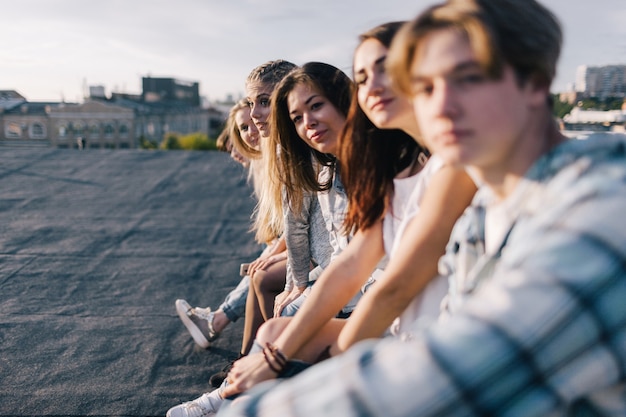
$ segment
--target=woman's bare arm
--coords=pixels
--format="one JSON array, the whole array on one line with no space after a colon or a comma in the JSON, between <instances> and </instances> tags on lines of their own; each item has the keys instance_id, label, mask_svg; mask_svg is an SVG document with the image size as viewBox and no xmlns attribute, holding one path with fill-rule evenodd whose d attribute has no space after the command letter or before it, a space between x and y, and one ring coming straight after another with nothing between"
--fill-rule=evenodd
<instances>
[{"instance_id":1,"label":"woman's bare arm","mask_svg":"<svg viewBox=\"0 0 626 417\"><path fill-rule=\"evenodd\" d=\"M463 169L443 166L432 178L421 202L419 212L406 227L396 252L385 269L384 274L367 292L361 299L339 336L337 348L342 351L359 341L367 338L380 337L396 317L400 316L410 303L437 274L438 260L444 252L453 226L464 210L469 204L476 190L476 186Z\"/></svg>"},{"instance_id":2,"label":"woman's bare arm","mask_svg":"<svg viewBox=\"0 0 626 417\"><path fill-rule=\"evenodd\" d=\"M367 230L357 232L352 240L337 258L330 263L312 288L306 301L274 343L288 358L293 358L324 327L359 290L366 281L384 254L382 238L382 220ZM229 386L225 387L222 394L227 397L249 389L258 383L276 376L269 367L262 353L255 353L243 358L235 363L229 375Z\"/></svg>"}]
</instances>

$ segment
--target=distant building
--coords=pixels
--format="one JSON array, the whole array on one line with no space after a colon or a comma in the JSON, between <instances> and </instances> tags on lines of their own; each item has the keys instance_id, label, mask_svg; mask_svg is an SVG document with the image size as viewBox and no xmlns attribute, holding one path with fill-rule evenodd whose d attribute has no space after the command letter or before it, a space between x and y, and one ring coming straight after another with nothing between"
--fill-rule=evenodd
<instances>
[{"instance_id":1,"label":"distant building","mask_svg":"<svg viewBox=\"0 0 626 417\"><path fill-rule=\"evenodd\" d=\"M204 108L200 106L199 83L187 82L169 78L144 77L142 94L113 93L107 98L104 86L89 86L89 96L83 104L69 103L42 103L30 102L13 90L0 91L0 143L29 143L47 144L58 147L117 148L136 148L142 139L160 143L167 133L186 134L200 132L214 138L218 136L223 126L227 112L215 107Z\"/></svg>"},{"instance_id":2,"label":"distant building","mask_svg":"<svg viewBox=\"0 0 626 417\"><path fill-rule=\"evenodd\" d=\"M159 143L167 133L173 133L186 134L198 132L204 133L209 137L217 137L224 125L225 113L213 108L204 108L174 103L160 102L146 102L113 96L110 103L133 110L135 115L135 137Z\"/></svg>"},{"instance_id":3,"label":"distant building","mask_svg":"<svg viewBox=\"0 0 626 417\"><path fill-rule=\"evenodd\" d=\"M607 111L589 110L584 110L578 107L576 107L567 115L562 119L566 122L575 123L622 123L626 122L626 111L622 110L611 110Z\"/></svg>"},{"instance_id":4,"label":"distant building","mask_svg":"<svg viewBox=\"0 0 626 417\"><path fill-rule=\"evenodd\" d=\"M96 85L98 86L89 86L89 97L98 98L106 98L105 87L101 85Z\"/></svg>"},{"instance_id":5,"label":"distant building","mask_svg":"<svg viewBox=\"0 0 626 417\"><path fill-rule=\"evenodd\" d=\"M28 142L34 144L45 144L49 142L49 136L51 129L50 125L49 112L51 108L62 105L61 103L33 102L28 102L24 100L9 108L5 108L0 115L0 124L2 128L0 134L0 139L8 141Z\"/></svg>"},{"instance_id":6,"label":"distant building","mask_svg":"<svg viewBox=\"0 0 626 417\"><path fill-rule=\"evenodd\" d=\"M577 131L581 130L592 131L623 131L626 124L626 110L611 110L607 111L589 110L585 110L578 107L574 107L569 114L563 117L563 127L567 130Z\"/></svg>"},{"instance_id":7,"label":"distant building","mask_svg":"<svg viewBox=\"0 0 626 417\"><path fill-rule=\"evenodd\" d=\"M52 145L58 147L65 147L108 148L112 149L119 148L133 148L137 147L134 131L135 115L132 109L114 105L99 101L88 101L82 104L77 104L58 106L49 109L50 131L49 138Z\"/></svg>"},{"instance_id":8,"label":"distant building","mask_svg":"<svg viewBox=\"0 0 626 417\"><path fill-rule=\"evenodd\" d=\"M596 97L602 99L610 97L626 97L626 65L588 66L584 65L577 68L575 89L583 98Z\"/></svg>"},{"instance_id":9,"label":"distant building","mask_svg":"<svg viewBox=\"0 0 626 417\"><path fill-rule=\"evenodd\" d=\"M200 107L199 82L189 82L171 78L164 78L142 77L142 100L148 103L157 102L176 103L196 107Z\"/></svg>"},{"instance_id":10,"label":"distant building","mask_svg":"<svg viewBox=\"0 0 626 417\"><path fill-rule=\"evenodd\" d=\"M24 97L17 92L13 90L0 90L0 113L6 109L10 109L13 108L17 105L22 103L26 101Z\"/></svg>"},{"instance_id":11,"label":"distant building","mask_svg":"<svg viewBox=\"0 0 626 417\"><path fill-rule=\"evenodd\" d=\"M201 100L199 92L199 83L170 78L142 77L142 95L136 96L127 94L113 93L108 102L124 107L131 108L135 111L136 136L153 142L160 142L166 133L174 133L185 134L201 132L210 137L217 137L222 129L227 113L213 107L205 108L201 107Z\"/></svg>"},{"instance_id":12,"label":"distant building","mask_svg":"<svg viewBox=\"0 0 626 417\"><path fill-rule=\"evenodd\" d=\"M570 104L574 104L578 102L578 101L582 99L582 95L580 92L572 91L567 91L565 92L559 93L559 100L560 102L564 102Z\"/></svg>"}]
</instances>

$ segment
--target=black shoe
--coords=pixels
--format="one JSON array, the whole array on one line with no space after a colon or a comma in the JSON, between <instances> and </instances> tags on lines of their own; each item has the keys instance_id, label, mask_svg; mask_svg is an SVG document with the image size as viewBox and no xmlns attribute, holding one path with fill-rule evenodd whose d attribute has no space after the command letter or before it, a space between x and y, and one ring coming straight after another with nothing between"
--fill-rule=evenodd
<instances>
[{"instance_id":1,"label":"black shoe","mask_svg":"<svg viewBox=\"0 0 626 417\"><path fill-rule=\"evenodd\" d=\"M209 383L212 387L217 388L221 386L223 382L226 378L229 372L225 371L220 371L210 376L209 381Z\"/></svg>"},{"instance_id":2,"label":"black shoe","mask_svg":"<svg viewBox=\"0 0 626 417\"><path fill-rule=\"evenodd\" d=\"M210 376L209 383L212 387L216 388L220 387L227 376L234 363L239 359L245 355L241 355L237 358L230 361L227 365L222 368L222 370Z\"/></svg>"}]
</instances>

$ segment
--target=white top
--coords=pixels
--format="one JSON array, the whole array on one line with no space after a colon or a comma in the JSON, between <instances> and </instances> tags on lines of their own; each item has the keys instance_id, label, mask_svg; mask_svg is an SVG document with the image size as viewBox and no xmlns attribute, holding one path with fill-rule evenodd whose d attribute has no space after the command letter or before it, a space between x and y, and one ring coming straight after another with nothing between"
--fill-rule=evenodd
<instances>
[{"instance_id":1,"label":"white top","mask_svg":"<svg viewBox=\"0 0 626 417\"><path fill-rule=\"evenodd\" d=\"M402 231L406 226L404 218L407 206L415 188L418 186L422 171L414 175L402 178L396 178L393 180L394 186L394 194L389 209L385 215L383 222L383 240L385 253L390 256L394 251L394 245L397 245L396 236L400 236Z\"/></svg>"},{"instance_id":2,"label":"white top","mask_svg":"<svg viewBox=\"0 0 626 417\"><path fill-rule=\"evenodd\" d=\"M498 253L507 233L511 229L515 219L519 217L521 208L524 206L527 190L532 190L534 182L523 176L519 181L513 193L503 200L498 201L488 187L483 192L484 199L486 205L485 216L485 254L492 255Z\"/></svg>"},{"instance_id":3,"label":"white top","mask_svg":"<svg viewBox=\"0 0 626 417\"><path fill-rule=\"evenodd\" d=\"M394 179L394 194L391 204L392 208L387 212L383 221L383 234L384 248L391 260L399 245L402 235L407 225L419 211L420 204L432 177L443 165L443 161L434 154L421 171L415 175L406 178ZM414 327L414 323L418 320L428 322L436 320L439 315L441 301L447 292L448 286L446 277L438 276L431 281L420 294L416 296L401 315L395 319L389 330L393 335L405 338L410 338L408 330Z\"/></svg>"}]
</instances>

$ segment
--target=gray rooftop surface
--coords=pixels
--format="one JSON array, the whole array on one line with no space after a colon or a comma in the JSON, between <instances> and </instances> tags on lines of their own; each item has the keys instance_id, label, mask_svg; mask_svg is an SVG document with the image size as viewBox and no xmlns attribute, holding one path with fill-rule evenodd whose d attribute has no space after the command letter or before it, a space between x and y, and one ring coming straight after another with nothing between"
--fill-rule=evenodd
<instances>
[{"instance_id":1,"label":"gray rooftop surface","mask_svg":"<svg viewBox=\"0 0 626 417\"><path fill-rule=\"evenodd\" d=\"M239 264L255 257L261 250L248 231L254 202L242 168L221 152L113 150L67 150L48 148L0 148L0 416L163 416L169 407L194 398L209 390L208 377L239 353L243 320L231 325L209 350L197 348L176 316L174 299L185 298L193 305L216 307L239 280Z\"/></svg>"}]
</instances>

